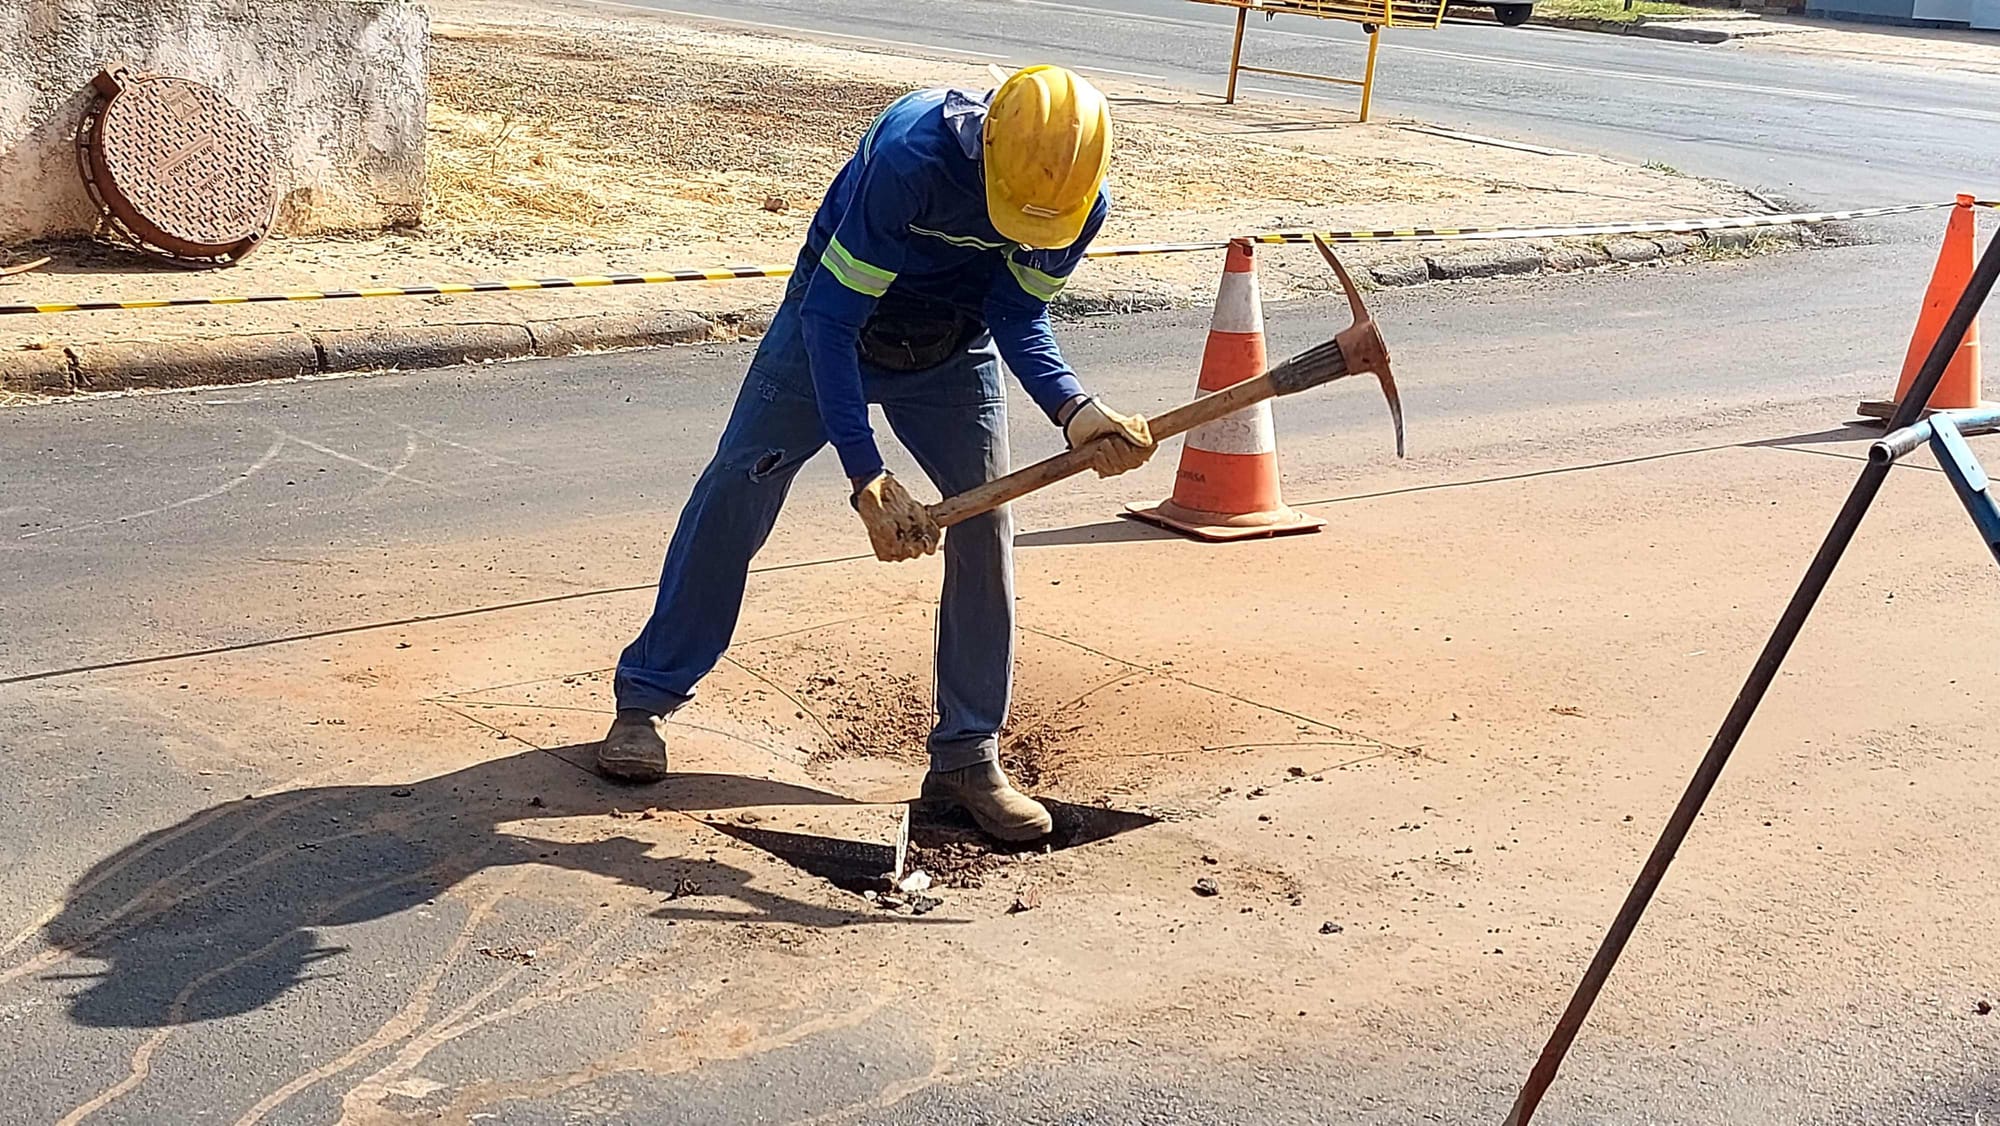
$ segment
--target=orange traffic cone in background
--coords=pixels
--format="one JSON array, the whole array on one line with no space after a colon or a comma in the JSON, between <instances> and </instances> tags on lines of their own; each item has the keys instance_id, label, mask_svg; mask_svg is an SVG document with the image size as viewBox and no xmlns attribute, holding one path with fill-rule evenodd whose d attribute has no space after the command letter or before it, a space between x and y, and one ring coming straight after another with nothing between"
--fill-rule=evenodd
<instances>
[{"instance_id":1,"label":"orange traffic cone in background","mask_svg":"<svg viewBox=\"0 0 2000 1126\"><path fill-rule=\"evenodd\" d=\"M1127 514L1204 540L1219 541L1317 530L1325 521L1289 509L1281 502L1271 403L1266 401L1193 429L1187 436L1171 499L1152 506L1130 506ZM1261 375L1267 367L1261 303L1251 242L1241 239L1230 242L1199 377L1197 390L1207 394Z\"/></svg>"},{"instance_id":2,"label":"orange traffic cone in background","mask_svg":"<svg viewBox=\"0 0 2000 1126\"><path fill-rule=\"evenodd\" d=\"M1959 194L1949 217L1945 238L1904 363L1893 401L1864 401L1859 409L1864 416L1887 418L1909 392L1922 365L1936 343L1951 312L1968 285L1974 266L1974 196ZM1976 408L1982 405L1978 321L1973 320L1927 406L1931 410Z\"/></svg>"}]
</instances>

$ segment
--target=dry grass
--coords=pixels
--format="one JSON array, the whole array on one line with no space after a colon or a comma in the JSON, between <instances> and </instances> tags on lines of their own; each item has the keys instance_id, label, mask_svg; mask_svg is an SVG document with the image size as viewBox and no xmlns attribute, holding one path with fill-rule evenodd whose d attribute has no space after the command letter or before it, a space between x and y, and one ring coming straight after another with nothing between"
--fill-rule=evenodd
<instances>
[{"instance_id":1,"label":"dry grass","mask_svg":"<svg viewBox=\"0 0 2000 1126\"><path fill-rule=\"evenodd\" d=\"M818 75L801 68L743 65L743 60L693 51L663 36L609 33L582 36L512 32L484 32L436 39L432 57L430 224L468 240L557 246L601 239L633 244L786 237L800 221L763 210L766 198L783 197L797 210L811 207L874 113L903 89Z\"/></svg>"},{"instance_id":2,"label":"dry grass","mask_svg":"<svg viewBox=\"0 0 2000 1126\"><path fill-rule=\"evenodd\" d=\"M473 116L436 106L431 115L431 130L444 141L431 146L427 171L428 215L445 227L485 227L510 218L540 227L551 223L596 228L604 224L610 214L600 194L577 187L575 179L563 177L566 162L538 148L533 151L517 136L518 124L514 119Z\"/></svg>"},{"instance_id":3,"label":"dry grass","mask_svg":"<svg viewBox=\"0 0 2000 1126\"><path fill-rule=\"evenodd\" d=\"M439 33L432 53L431 170L426 225L450 237L488 249L573 248L596 242L636 247L793 240L875 113L906 89L948 80L979 81L983 76L935 64L900 68L903 84L786 61L799 50L774 41L643 27L605 27L561 32L485 25ZM1427 165L1392 157L1333 156L1241 136L1160 123L1137 109L1121 113L1121 136L1113 184L1120 224L1173 215L1197 215L1205 224L1232 207L1370 206L1484 189ZM789 202L784 214L762 209L770 196Z\"/></svg>"}]
</instances>

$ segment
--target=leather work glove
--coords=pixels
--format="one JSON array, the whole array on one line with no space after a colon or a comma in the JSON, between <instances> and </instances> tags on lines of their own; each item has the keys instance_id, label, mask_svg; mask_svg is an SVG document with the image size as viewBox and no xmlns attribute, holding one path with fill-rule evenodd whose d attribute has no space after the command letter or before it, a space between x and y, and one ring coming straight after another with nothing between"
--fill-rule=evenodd
<instances>
[{"instance_id":1,"label":"leather work glove","mask_svg":"<svg viewBox=\"0 0 2000 1126\"><path fill-rule=\"evenodd\" d=\"M913 559L936 552L942 532L929 513L888 471L884 470L858 485L852 497L852 503L867 529L875 555L879 560L892 562Z\"/></svg>"},{"instance_id":2,"label":"leather work glove","mask_svg":"<svg viewBox=\"0 0 2000 1126\"><path fill-rule=\"evenodd\" d=\"M1064 424L1065 435L1071 449L1088 447L1091 454L1090 465L1100 477L1111 477L1138 468L1152 456L1155 446L1147 421L1143 416L1125 416L1105 408L1094 397L1085 399L1073 411Z\"/></svg>"}]
</instances>

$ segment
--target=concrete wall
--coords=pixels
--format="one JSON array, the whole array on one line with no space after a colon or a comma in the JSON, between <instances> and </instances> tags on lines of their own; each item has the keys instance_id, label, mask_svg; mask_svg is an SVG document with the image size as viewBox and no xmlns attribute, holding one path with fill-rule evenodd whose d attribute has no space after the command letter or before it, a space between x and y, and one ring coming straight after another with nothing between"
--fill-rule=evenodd
<instances>
[{"instance_id":1,"label":"concrete wall","mask_svg":"<svg viewBox=\"0 0 2000 1126\"><path fill-rule=\"evenodd\" d=\"M106 63L123 59L142 70L183 75L214 86L260 124L278 160L279 231L292 233L369 229L417 221L423 196L427 18L420 6L400 0L0 0L0 243L84 234L95 228L96 214L79 179L72 138L88 99L88 82Z\"/></svg>"}]
</instances>

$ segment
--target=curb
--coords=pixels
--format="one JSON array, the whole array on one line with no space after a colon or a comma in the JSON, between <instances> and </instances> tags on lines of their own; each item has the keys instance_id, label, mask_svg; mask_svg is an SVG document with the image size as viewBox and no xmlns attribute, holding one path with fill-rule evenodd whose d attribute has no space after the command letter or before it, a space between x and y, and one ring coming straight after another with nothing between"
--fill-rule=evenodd
<instances>
[{"instance_id":1,"label":"curb","mask_svg":"<svg viewBox=\"0 0 2000 1126\"><path fill-rule=\"evenodd\" d=\"M1761 20L1751 17L1728 17L1731 21L1750 25L1739 31L1710 27L1687 27L1675 22L1648 23L1644 16L1632 21L1607 20L1588 17L1547 16L1537 13L1530 18L1529 26L1544 27L1637 37L1668 41L1712 45L1749 37L1774 34L1772 29L1755 27ZM1463 8L1455 5L1448 10L1451 17L1499 25L1488 9ZM1679 17L1684 20L1700 17Z\"/></svg>"},{"instance_id":2,"label":"curb","mask_svg":"<svg viewBox=\"0 0 2000 1126\"><path fill-rule=\"evenodd\" d=\"M1435 282L1545 273L1566 273L1615 265L1648 263L1688 257L1704 250L1719 254L1754 252L1762 246L1805 246L1815 239L1807 229L1794 226L1755 230L1729 229L1699 234L1662 234L1649 237L1617 236L1585 243L1534 243L1489 245L1428 255L1405 257L1366 267L1367 274L1379 287L1398 288Z\"/></svg>"},{"instance_id":3,"label":"curb","mask_svg":"<svg viewBox=\"0 0 2000 1126\"><path fill-rule=\"evenodd\" d=\"M594 315L516 323L495 322L280 332L159 342L97 342L0 352L0 391L45 396L93 392L171 389L383 371L415 370L534 357L552 358L606 350L739 341L763 335L771 311L750 313L703 314L683 311ZM1588 242L1500 243L1396 258L1361 268L1377 287L1406 287L1436 282L1567 272L1686 258L1700 251L1747 254L1772 243L1800 247L1816 237L1803 227L1776 227L1758 230L1726 229L1699 235L1664 234L1646 238L1619 236ZM1056 315L1076 317L1174 307L1182 303L1166 292L1115 290L1093 296L1065 296Z\"/></svg>"},{"instance_id":4,"label":"curb","mask_svg":"<svg viewBox=\"0 0 2000 1126\"><path fill-rule=\"evenodd\" d=\"M678 311L653 314L607 314L520 323L474 323L266 333L160 342L97 342L0 353L0 391L45 395L222 385L379 371L412 370L533 357L558 357L602 350L733 341L762 335L769 313L707 315Z\"/></svg>"},{"instance_id":5,"label":"curb","mask_svg":"<svg viewBox=\"0 0 2000 1126\"><path fill-rule=\"evenodd\" d=\"M1628 22L1577 17L1537 17L1530 18L1531 25L1678 42L1712 45L1727 42L1740 37L1739 33L1707 28L1696 28L1651 24L1640 20Z\"/></svg>"}]
</instances>

